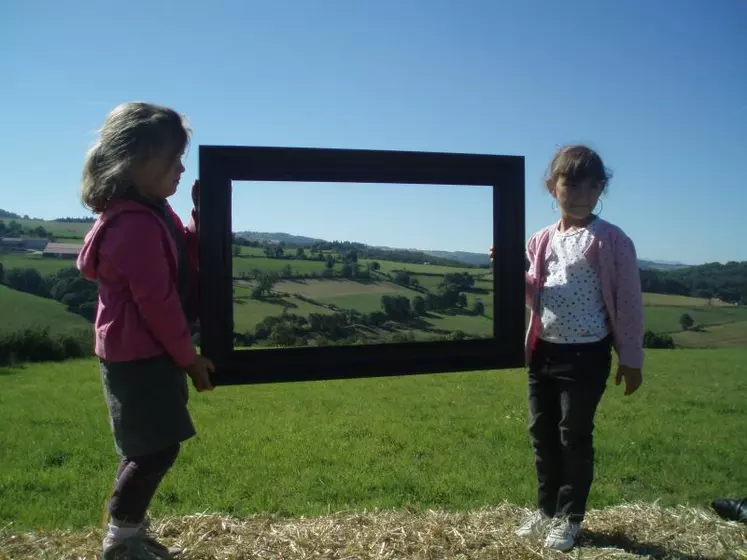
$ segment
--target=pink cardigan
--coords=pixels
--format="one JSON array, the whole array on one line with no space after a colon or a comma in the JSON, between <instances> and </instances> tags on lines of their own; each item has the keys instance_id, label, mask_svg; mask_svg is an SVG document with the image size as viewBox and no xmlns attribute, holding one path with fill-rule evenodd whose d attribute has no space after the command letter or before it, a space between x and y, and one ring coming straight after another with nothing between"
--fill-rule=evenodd
<instances>
[{"instance_id":1,"label":"pink cardigan","mask_svg":"<svg viewBox=\"0 0 747 560\"><path fill-rule=\"evenodd\" d=\"M144 359L167 353L182 367L191 364L196 358L196 351L191 339L188 321L195 319L184 314L177 287L178 261L176 244L163 219L153 210L142 204L132 201L119 201L103 212L87 235L76 265L84 276L99 283L99 303L95 323L95 353L103 359L114 362ZM167 210L183 233L189 262L193 288L197 288L197 225L194 213L186 229L171 208L167 205Z\"/></svg>"},{"instance_id":2,"label":"pink cardigan","mask_svg":"<svg viewBox=\"0 0 747 560\"><path fill-rule=\"evenodd\" d=\"M635 247L630 238L617 226L598 218L599 222L597 232L585 254L589 262L599 276L614 343L620 364L635 368L643 368L643 304L639 270ZM540 294L546 278L546 263L551 251L551 238L560 226L558 222L535 233L528 242L527 255L531 265L526 274L526 304L531 309L529 325L526 336L526 358L528 364L541 329L540 312Z\"/></svg>"}]
</instances>

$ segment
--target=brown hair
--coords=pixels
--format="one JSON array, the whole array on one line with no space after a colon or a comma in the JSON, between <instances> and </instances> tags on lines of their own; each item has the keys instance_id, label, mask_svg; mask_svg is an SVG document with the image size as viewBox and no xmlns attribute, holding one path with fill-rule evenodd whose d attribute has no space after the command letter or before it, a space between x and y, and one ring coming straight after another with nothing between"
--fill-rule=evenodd
<instances>
[{"instance_id":1,"label":"brown hair","mask_svg":"<svg viewBox=\"0 0 747 560\"><path fill-rule=\"evenodd\" d=\"M100 131L100 137L87 154L82 173L81 194L82 203L96 213L102 213L111 201L121 198L130 188L130 172L132 167L166 151L168 157L176 158L186 149L191 132L182 116L173 110L163 106L139 102L123 103L114 108L107 117Z\"/></svg>"},{"instance_id":2,"label":"brown hair","mask_svg":"<svg viewBox=\"0 0 747 560\"><path fill-rule=\"evenodd\" d=\"M546 179L554 184L561 176L573 183L580 183L589 179L602 184L602 191L605 190L613 173L605 167L600 156L592 149L582 145L569 145L561 148L556 152L548 168Z\"/></svg>"}]
</instances>

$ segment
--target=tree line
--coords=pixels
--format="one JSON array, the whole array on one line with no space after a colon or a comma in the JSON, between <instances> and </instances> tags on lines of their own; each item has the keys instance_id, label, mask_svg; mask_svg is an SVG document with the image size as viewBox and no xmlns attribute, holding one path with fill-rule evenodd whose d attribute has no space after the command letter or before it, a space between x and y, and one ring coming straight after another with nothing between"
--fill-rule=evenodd
<instances>
[{"instance_id":1,"label":"tree line","mask_svg":"<svg viewBox=\"0 0 747 560\"><path fill-rule=\"evenodd\" d=\"M715 298L733 304L747 305L747 261L742 262L712 263L679 269L666 270L642 269L640 273L642 288L644 292L695 297L708 299Z\"/></svg>"},{"instance_id":2,"label":"tree line","mask_svg":"<svg viewBox=\"0 0 747 560\"><path fill-rule=\"evenodd\" d=\"M0 220L0 237L31 237L44 238L54 240L54 235L46 230L43 226L32 227L26 227L14 220L12 220L7 224L2 220Z\"/></svg>"},{"instance_id":3,"label":"tree line","mask_svg":"<svg viewBox=\"0 0 747 560\"><path fill-rule=\"evenodd\" d=\"M345 241L316 242L306 246L283 241L275 243L251 239L232 233L233 245L239 247L243 246L247 247L264 248L266 256L273 258L308 258L322 260L331 252L336 253L344 257L349 254L355 254L357 258L373 260L385 260L410 264L421 264L428 262L433 265L463 268L487 268L442 257L431 255L418 251L399 249L383 249L372 247L362 243ZM238 256L241 250L234 248L234 256Z\"/></svg>"}]
</instances>

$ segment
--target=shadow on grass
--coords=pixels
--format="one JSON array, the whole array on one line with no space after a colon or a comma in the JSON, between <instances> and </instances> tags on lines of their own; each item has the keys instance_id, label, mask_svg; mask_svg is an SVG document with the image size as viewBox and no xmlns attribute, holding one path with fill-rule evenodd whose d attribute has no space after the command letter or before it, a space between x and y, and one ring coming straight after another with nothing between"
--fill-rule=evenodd
<instances>
[{"instance_id":1,"label":"shadow on grass","mask_svg":"<svg viewBox=\"0 0 747 560\"><path fill-rule=\"evenodd\" d=\"M627 553L648 559L657 559L698 560L715 560L716 557L696 555L696 556L680 552L671 548L665 548L659 545L643 542L638 542L621 533L601 533L588 530L584 530L580 545L581 547L614 548Z\"/></svg>"}]
</instances>

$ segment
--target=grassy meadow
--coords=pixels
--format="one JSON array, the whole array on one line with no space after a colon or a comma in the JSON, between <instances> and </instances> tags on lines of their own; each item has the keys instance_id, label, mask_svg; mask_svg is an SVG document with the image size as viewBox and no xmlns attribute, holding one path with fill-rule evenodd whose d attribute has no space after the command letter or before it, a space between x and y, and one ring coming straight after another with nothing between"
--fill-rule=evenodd
<instances>
[{"instance_id":1,"label":"grassy meadow","mask_svg":"<svg viewBox=\"0 0 747 560\"><path fill-rule=\"evenodd\" d=\"M526 382L523 370L498 371L272 385L219 387L211 394L190 393L190 406L199 434L185 445L173 472L167 476L153 503L152 516L183 515L209 510L240 517L258 513L308 517L333 511L407 507L469 510L505 502L531 507L535 494L531 453L526 435ZM596 421L597 470L589 507L595 508L637 501L705 507L717 496L743 496L747 481L743 402L747 384L747 350L648 350L643 387L633 397L625 397L611 380ZM0 431L0 526L12 522L15 531L36 528L79 528L99 524L116 465L96 361L92 359L0 369L0 424L14 428Z\"/></svg>"},{"instance_id":2,"label":"grassy meadow","mask_svg":"<svg viewBox=\"0 0 747 560\"><path fill-rule=\"evenodd\" d=\"M43 276L49 276L63 269L76 266L76 261L72 260L43 257L40 253L34 254L22 254L0 254L0 262L6 270L13 269L34 268Z\"/></svg>"},{"instance_id":3,"label":"grassy meadow","mask_svg":"<svg viewBox=\"0 0 747 560\"><path fill-rule=\"evenodd\" d=\"M81 316L70 313L62 303L17 291L0 284L0 333L23 330L28 328L43 327L49 328L50 334L62 334L81 329L91 330L91 324Z\"/></svg>"}]
</instances>

